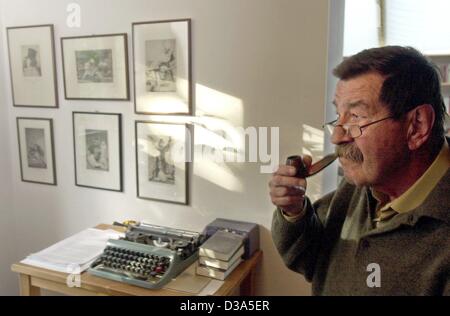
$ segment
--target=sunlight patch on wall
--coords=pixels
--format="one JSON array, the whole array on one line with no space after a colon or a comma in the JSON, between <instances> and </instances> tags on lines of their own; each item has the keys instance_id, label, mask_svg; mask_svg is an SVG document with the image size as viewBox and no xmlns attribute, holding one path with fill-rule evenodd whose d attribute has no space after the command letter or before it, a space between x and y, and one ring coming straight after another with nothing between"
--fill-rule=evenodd
<instances>
[{"instance_id":1,"label":"sunlight patch on wall","mask_svg":"<svg viewBox=\"0 0 450 316\"><path fill-rule=\"evenodd\" d=\"M243 192L243 185L238 175L232 171L225 161L235 156L237 161L237 157L245 148L245 141L237 129L243 125L243 103L241 99L235 97L199 84L196 84L196 95L197 115L195 119L195 139L194 146L195 162L194 174L212 183L229 191L239 192Z\"/></svg>"},{"instance_id":2,"label":"sunlight patch on wall","mask_svg":"<svg viewBox=\"0 0 450 316\"><path fill-rule=\"evenodd\" d=\"M191 124L195 127L190 135L193 146L194 175L212 183L227 190L237 192L243 191L243 185L238 176L227 164L228 162L245 160L245 134L242 133L243 113L243 103L241 99L235 97L196 83L196 104L197 108L195 116L183 115L150 115L152 121L168 123ZM167 104L169 110L171 111L177 108L177 105L170 106ZM164 108L160 109L164 112Z\"/></svg>"},{"instance_id":3,"label":"sunlight patch on wall","mask_svg":"<svg viewBox=\"0 0 450 316\"><path fill-rule=\"evenodd\" d=\"M242 126L243 122L243 103L241 99L235 97L199 84L196 84L196 113L199 118L204 116L224 119L234 126Z\"/></svg>"}]
</instances>

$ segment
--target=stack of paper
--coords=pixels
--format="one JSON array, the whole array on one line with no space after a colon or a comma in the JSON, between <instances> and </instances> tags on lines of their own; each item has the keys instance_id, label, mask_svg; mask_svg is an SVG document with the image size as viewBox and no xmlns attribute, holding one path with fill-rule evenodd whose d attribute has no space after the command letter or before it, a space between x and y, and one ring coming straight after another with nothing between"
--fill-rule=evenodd
<instances>
[{"instance_id":1,"label":"stack of paper","mask_svg":"<svg viewBox=\"0 0 450 316\"><path fill-rule=\"evenodd\" d=\"M110 229L106 230L102 230L93 228L89 228L55 244L37 253L31 254L25 259L21 261L22 263L66 273L80 273L88 268L95 259L101 255L107 243L108 239L117 239L125 234Z\"/></svg>"}]
</instances>

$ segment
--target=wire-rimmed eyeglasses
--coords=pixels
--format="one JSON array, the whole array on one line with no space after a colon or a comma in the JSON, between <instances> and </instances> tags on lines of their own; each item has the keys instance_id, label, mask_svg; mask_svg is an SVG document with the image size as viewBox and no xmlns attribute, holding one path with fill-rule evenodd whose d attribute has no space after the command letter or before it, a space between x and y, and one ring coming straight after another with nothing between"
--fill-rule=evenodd
<instances>
[{"instance_id":1,"label":"wire-rimmed eyeglasses","mask_svg":"<svg viewBox=\"0 0 450 316\"><path fill-rule=\"evenodd\" d=\"M348 135L353 138L356 138L361 136L363 131L363 128L365 128L376 123L389 119L394 118L393 116L389 116L369 123L364 125L348 124L337 124L338 120L337 119L333 121L324 124L322 128L327 128L331 135L332 134L333 134L336 129L336 127L341 127L342 129L345 133L345 135Z\"/></svg>"}]
</instances>

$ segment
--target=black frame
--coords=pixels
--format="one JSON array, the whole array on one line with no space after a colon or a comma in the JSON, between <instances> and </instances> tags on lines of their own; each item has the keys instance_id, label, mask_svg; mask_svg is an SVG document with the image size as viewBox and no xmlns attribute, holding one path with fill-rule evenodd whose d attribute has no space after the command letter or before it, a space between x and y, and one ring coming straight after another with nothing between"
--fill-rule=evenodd
<instances>
[{"instance_id":1,"label":"black frame","mask_svg":"<svg viewBox=\"0 0 450 316\"><path fill-rule=\"evenodd\" d=\"M56 186L57 184L56 163L55 156L55 147L53 127L53 119L49 118L29 117L16 117L17 132L19 152L19 157L21 177L21 181L24 182L35 183L40 184L51 185ZM22 120L32 120L49 121L49 127L51 143L52 162L53 182L51 183L38 181L26 180L24 178L22 160L22 156L20 138L20 134L19 121Z\"/></svg>"},{"instance_id":2,"label":"black frame","mask_svg":"<svg viewBox=\"0 0 450 316\"><path fill-rule=\"evenodd\" d=\"M89 112L73 111L72 114L73 138L74 158L75 183L76 186L88 188L97 189L116 192L123 192L123 161L122 138L122 113L111 113L93 112ZM119 179L120 189L117 190L99 187L78 184L77 173L77 160L76 145L75 122L75 114L100 115L110 115L117 116L118 120L118 138L119 142L118 146L119 150L119 173L120 181Z\"/></svg>"},{"instance_id":3,"label":"black frame","mask_svg":"<svg viewBox=\"0 0 450 316\"><path fill-rule=\"evenodd\" d=\"M59 108L59 101L57 79L56 58L55 49L54 24L43 24L41 25L18 26L12 27L7 27L6 30L8 50L8 57L10 74L11 84L11 88L13 104L14 107L21 107L44 108ZM51 106L45 105L26 105L16 104L15 99L13 76L11 61L11 57L10 36L9 31L15 29L34 28L38 28L41 27L50 27L51 45L52 61L53 69L53 73L54 79L53 81L54 89L55 105Z\"/></svg>"},{"instance_id":4,"label":"black frame","mask_svg":"<svg viewBox=\"0 0 450 316\"><path fill-rule=\"evenodd\" d=\"M61 51L63 72L64 94L66 100L87 100L110 101L129 101L130 99L129 69L128 46L128 33L115 33L113 34L103 34L97 35L81 36L61 37L60 41L61 45ZM67 97L66 76L65 66L64 45L64 41L67 40L80 39L87 38L110 37L120 37L121 35L124 39L124 53L125 59L124 63L125 67L125 72L126 94L126 98L95 98L73 97Z\"/></svg>"},{"instance_id":5,"label":"black frame","mask_svg":"<svg viewBox=\"0 0 450 316\"><path fill-rule=\"evenodd\" d=\"M192 136L192 128L190 124L180 123L175 123L163 122L144 120L136 120L135 123L135 153L136 175L136 186L137 198L141 199L161 202L165 202L180 205L190 205L190 192L189 188L190 174L190 170L189 166L188 157L186 157L185 168L185 202L180 202L162 199L152 198L140 196L139 185L139 172L138 149L138 124L157 124L176 125L180 125L185 126L185 130L190 132ZM187 138L189 136L187 132L185 136L186 137L185 142L186 145L190 144ZM191 152L191 148L186 147L186 156Z\"/></svg>"},{"instance_id":6,"label":"black frame","mask_svg":"<svg viewBox=\"0 0 450 316\"><path fill-rule=\"evenodd\" d=\"M162 20L156 21L136 22L132 23L132 38L133 60L133 75L134 97L134 110L135 114L158 115L193 115L193 93L192 70L192 57L191 24L191 18L186 18L182 19ZM187 51L188 55L187 57L188 61L188 101L188 113L167 112L169 113L161 112L143 112L137 111L136 82L136 76L135 43L135 26L146 24L169 23L173 22L187 22L187 35L188 47Z\"/></svg>"}]
</instances>

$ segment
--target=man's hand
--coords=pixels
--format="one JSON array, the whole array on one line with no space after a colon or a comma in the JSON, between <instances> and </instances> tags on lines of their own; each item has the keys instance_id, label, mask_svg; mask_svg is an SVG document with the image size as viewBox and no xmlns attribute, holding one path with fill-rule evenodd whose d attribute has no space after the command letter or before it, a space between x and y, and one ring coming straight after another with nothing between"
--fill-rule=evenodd
<instances>
[{"instance_id":1,"label":"man's hand","mask_svg":"<svg viewBox=\"0 0 450 316\"><path fill-rule=\"evenodd\" d=\"M274 205L281 208L288 216L293 216L300 214L303 211L304 197L307 185L306 179L302 178L295 178L296 168L292 166L280 165L277 171L273 174L269 183L271 200ZM304 156L303 161L307 170L308 170L311 165L312 159L310 156Z\"/></svg>"}]
</instances>

